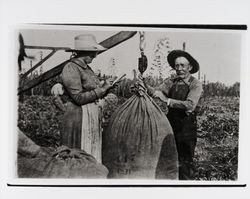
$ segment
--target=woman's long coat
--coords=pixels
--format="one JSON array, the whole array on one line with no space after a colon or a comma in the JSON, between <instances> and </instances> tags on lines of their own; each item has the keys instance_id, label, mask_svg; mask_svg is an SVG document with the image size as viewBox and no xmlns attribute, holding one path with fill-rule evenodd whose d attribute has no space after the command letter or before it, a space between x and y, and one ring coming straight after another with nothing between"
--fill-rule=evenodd
<instances>
[{"instance_id":1,"label":"woman's long coat","mask_svg":"<svg viewBox=\"0 0 250 199\"><path fill-rule=\"evenodd\" d=\"M86 64L82 58L74 58L65 65L62 74L62 80L65 92L67 96L66 109L63 119L62 123L61 136L61 144L67 146L71 148L77 148L85 150L88 153L92 155L99 161L101 161L101 131L97 101L101 96L102 92L99 86L99 80L90 67Z\"/></svg>"}]
</instances>

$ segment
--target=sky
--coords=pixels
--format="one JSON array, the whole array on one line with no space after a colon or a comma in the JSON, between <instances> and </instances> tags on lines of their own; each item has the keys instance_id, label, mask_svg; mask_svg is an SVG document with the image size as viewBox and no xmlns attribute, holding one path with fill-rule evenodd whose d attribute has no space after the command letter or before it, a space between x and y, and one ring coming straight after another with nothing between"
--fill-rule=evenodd
<instances>
[{"instance_id":1,"label":"sky","mask_svg":"<svg viewBox=\"0 0 250 199\"><path fill-rule=\"evenodd\" d=\"M179 49L183 49L183 41L186 45L185 50L193 56L200 63L200 73L202 78L206 75L206 79L210 82L221 82L227 85L231 85L236 82L240 82L240 73L242 54L243 31L221 30L201 30L160 28L154 29L144 28L145 36L145 40L146 44L145 53L148 59L148 68L145 74L153 71L153 75L158 75L158 70L149 70L153 67L155 47L159 40L164 38L168 38L170 50ZM52 46L57 47L69 47L74 48L74 37L80 34L90 33L95 35L98 43L124 29L120 28L82 27L67 26L67 27L52 26L52 27L35 26L31 28L21 28L17 31L23 34L25 45ZM125 73L127 77L132 78L132 70L138 68L138 58L140 57L139 44L139 36L138 32L135 36L113 48L97 56L90 65L94 71L100 70L102 73L109 74L114 73L119 76ZM58 64L70 58L71 54L63 51L59 51L43 64L43 71L49 70ZM36 56L36 61L33 61L32 65L36 64L40 59L41 50L25 50L28 55ZM31 66L29 60L25 60L21 66L27 71ZM168 76L168 72L170 69L167 64L164 68L164 77ZM43 51L43 57L47 55L51 51ZM113 59L115 64L112 70L110 66ZM193 76L198 77L197 73ZM128 30L136 30L131 28ZM18 50L18 43L16 47Z\"/></svg>"}]
</instances>

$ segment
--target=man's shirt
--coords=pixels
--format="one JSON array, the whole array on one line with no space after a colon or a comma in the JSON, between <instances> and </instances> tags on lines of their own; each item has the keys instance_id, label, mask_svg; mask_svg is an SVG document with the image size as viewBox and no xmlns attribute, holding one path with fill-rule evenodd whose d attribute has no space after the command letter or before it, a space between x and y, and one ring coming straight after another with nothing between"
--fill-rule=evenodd
<instances>
[{"instance_id":1,"label":"man's shirt","mask_svg":"<svg viewBox=\"0 0 250 199\"><path fill-rule=\"evenodd\" d=\"M179 100L170 98L170 100L169 107L172 108L183 109L187 111L192 112L195 108L197 105L202 93L203 89L202 90L202 85L200 81L193 77L193 79L190 83L189 80L191 76L191 75L185 79L179 80L168 79L163 82L160 86L153 88L149 86L147 86L148 92L150 96L154 95L155 91L161 91L166 97L166 103L169 97L169 92L173 85L176 84L178 89L178 85L182 85L185 84L189 86L189 92L187 96L186 100Z\"/></svg>"}]
</instances>

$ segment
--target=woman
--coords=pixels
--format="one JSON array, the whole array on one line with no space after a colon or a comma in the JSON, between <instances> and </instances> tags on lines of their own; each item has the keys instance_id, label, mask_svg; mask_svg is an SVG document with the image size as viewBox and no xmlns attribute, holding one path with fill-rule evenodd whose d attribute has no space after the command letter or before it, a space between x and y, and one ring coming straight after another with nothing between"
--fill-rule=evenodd
<instances>
[{"instance_id":1,"label":"woman","mask_svg":"<svg viewBox=\"0 0 250 199\"><path fill-rule=\"evenodd\" d=\"M97 100L104 97L112 86L110 80L106 80L101 87L97 77L88 65L97 56L98 52L106 50L105 48L97 43L95 37L89 34L75 36L75 49L69 51L72 51L74 56L64 67L62 74L63 87L66 95L68 96L66 106L66 111L65 111L62 123L61 140L61 144L73 148L79 148L84 150L95 157L97 161L101 162L101 151L102 139Z\"/></svg>"}]
</instances>

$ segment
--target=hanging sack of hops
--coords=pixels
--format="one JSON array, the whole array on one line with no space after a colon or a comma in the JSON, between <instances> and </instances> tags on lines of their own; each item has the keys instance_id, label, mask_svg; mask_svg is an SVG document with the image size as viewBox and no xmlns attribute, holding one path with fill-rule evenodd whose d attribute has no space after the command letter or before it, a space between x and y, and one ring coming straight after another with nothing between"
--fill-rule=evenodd
<instances>
[{"instance_id":1,"label":"hanging sack of hops","mask_svg":"<svg viewBox=\"0 0 250 199\"><path fill-rule=\"evenodd\" d=\"M116 110L111 117L109 125L106 130L103 145L103 163L109 169L109 178L149 178L178 179L177 158L178 160L175 141L172 129L167 118L157 105L147 93L143 82L139 81L133 86L134 95L119 107Z\"/></svg>"}]
</instances>

